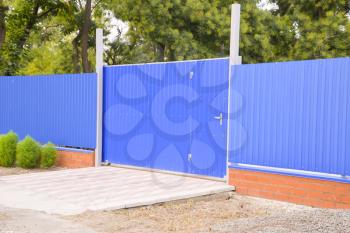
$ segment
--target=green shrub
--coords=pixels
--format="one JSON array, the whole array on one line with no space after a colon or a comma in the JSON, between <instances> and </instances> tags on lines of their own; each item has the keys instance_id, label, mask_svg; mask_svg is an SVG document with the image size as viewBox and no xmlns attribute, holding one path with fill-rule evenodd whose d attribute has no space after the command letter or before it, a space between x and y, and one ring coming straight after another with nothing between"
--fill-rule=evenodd
<instances>
[{"instance_id":1,"label":"green shrub","mask_svg":"<svg viewBox=\"0 0 350 233\"><path fill-rule=\"evenodd\" d=\"M54 144L53 144L49 142L48 144L44 145L41 149L41 162L40 164L41 168L48 168L52 167L55 163L56 162L57 152Z\"/></svg>"},{"instance_id":2,"label":"green shrub","mask_svg":"<svg viewBox=\"0 0 350 233\"><path fill-rule=\"evenodd\" d=\"M0 166L6 167L10 167L14 165L16 157L16 148L18 140L18 136L14 133L12 131L8 133L8 134L0 136Z\"/></svg>"},{"instance_id":3,"label":"green shrub","mask_svg":"<svg viewBox=\"0 0 350 233\"><path fill-rule=\"evenodd\" d=\"M28 135L26 138L17 144L16 159L16 164L19 166L23 168L33 168L38 167L38 166L40 162L40 147L38 143L30 137Z\"/></svg>"}]
</instances>

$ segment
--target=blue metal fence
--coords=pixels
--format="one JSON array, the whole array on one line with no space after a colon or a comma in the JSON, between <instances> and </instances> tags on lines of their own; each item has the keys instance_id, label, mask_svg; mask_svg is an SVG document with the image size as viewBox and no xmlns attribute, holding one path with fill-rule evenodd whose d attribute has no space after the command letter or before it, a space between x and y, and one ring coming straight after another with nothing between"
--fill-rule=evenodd
<instances>
[{"instance_id":1,"label":"blue metal fence","mask_svg":"<svg viewBox=\"0 0 350 233\"><path fill-rule=\"evenodd\" d=\"M319 60L233 66L230 106L231 114L227 113L228 101L228 59L217 59L155 64L146 64L105 67L104 120L104 142L103 147L104 159L116 163L219 177L225 177L227 118L231 119L230 130L231 134L229 163L230 167L322 178L350 182L350 58ZM96 74L91 74L61 75L18 77L0 77L0 134L13 130L22 138L28 134L43 143L50 141L58 145L85 148L95 148L96 117Z\"/></svg>"},{"instance_id":2,"label":"blue metal fence","mask_svg":"<svg viewBox=\"0 0 350 233\"><path fill-rule=\"evenodd\" d=\"M43 144L49 141L61 146L67 146L85 148L95 148L96 116L96 74L78 74L76 75L59 75L37 76L30 76L0 77L0 109L1 113L0 122L0 133L5 133L12 129L15 132L22 138L28 134Z\"/></svg>"},{"instance_id":3,"label":"blue metal fence","mask_svg":"<svg viewBox=\"0 0 350 233\"><path fill-rule=\"evenodd\" d=\"M233 96L236 108L233 123L237 127L232 132L232 141L237 149L230 154L231 167L311 176L323 177L336 180L349 181L350 167L350 58L332 59L263 64L234 66L232 80Z\"/></svg>"}]
</instances>

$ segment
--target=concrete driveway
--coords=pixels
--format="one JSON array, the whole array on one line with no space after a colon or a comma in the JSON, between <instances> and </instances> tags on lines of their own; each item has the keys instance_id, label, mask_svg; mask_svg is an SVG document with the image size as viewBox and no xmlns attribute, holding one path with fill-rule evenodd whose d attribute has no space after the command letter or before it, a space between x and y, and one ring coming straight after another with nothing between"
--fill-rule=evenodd
<instances>
[{"instance_id":1,"label":"concrete driveway","mask_svg":"<svg viewBox=\"0 0 350 233\"><path fill-rule=\"evenodd\" d=\"M26 209L46 212L51 214L72 215L78 214L89 210L120 209L146 205L200 196L222 192L229 191L234 188L222 182L189 177L131 169L111 167L99 167L97 168L89 168L17 175L0 177L0 205L11 208Z\"/></svg>"}]
</instances>

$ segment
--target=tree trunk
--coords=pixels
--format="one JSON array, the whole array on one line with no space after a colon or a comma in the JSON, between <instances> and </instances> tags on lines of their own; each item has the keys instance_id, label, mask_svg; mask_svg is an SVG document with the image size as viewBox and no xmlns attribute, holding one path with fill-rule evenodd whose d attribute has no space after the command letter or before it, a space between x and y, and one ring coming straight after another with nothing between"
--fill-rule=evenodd
<instances>
[{"instance_id":1,"label":"tree trunk","mask_svg":"<svg viewBox=\"0 0 350 233\"><path fill-rule=\"evenodd\" d=\"M157 43L156 48L157 58L156 58L158 62L162 62L165 61L165 45L161 44L162 43Z\"/></svg>"},{"instance_id":2,"label":"tree trunk","mask_svg":"<svg viewBox=\"0 0 350 233\"><path fill-rule=\"evenodd\" d=\"M73 49L72 60L74 69L74 73L81 73L80 57L79 56L80 54L79 47L80 31L76 38L72 41Z\"/></svg>"},{"instance_id":3,"label":"tree trunk","mask_svg":"<svg viewBox=\"0 0 350 233\"><path fill-rule=\"evenodd\" d=\"M82 61L83 71L85 73L91 72L90 64L88 58L88 52L89 44L88 46L89 37L89 33L91 25L91 19L92 5L92 1L90 0L86 0L86 3L84 15L84 22L82 30L81 45L81 57Z\"/></svg>"},{"instance_id":4,"label":"tree trunk","mask_svg":"<svg viewBox=\"0 0 350 233\"><path fill-rule=\"evenodd\" d=\"M171 49L169 49L169 57L168 61L176 61L176 59L175 50Z\"/></svg>"},{"instance_id":5,"label":"tree trunk","mask_svg":"<svg viewBox=\"0 0 350 233\"><path fill-rule=\"evenodd\" d=\"M6 34L6 28L5 19L6 11L9 9L3 4L3 0L0 0L0 49L1 49L3 44L5 40Z\"/></svg>"}]
</instances>

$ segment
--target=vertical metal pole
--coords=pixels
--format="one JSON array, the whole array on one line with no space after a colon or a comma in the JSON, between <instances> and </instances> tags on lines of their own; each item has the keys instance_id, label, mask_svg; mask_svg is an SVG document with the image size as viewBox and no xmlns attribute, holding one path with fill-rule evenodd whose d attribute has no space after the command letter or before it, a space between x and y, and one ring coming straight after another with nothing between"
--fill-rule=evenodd
<instances>
[{"instance_id":1,"label":"vertical metal pole","mask_svg":"<svg viewBox=\"0 0 350 233\"><path fill-rule=\"evenodd\" d=\"M238 65L242 63L242 59L239 55L240 32L240 20L241 8L240 4L232 4L231 13L231 26L230 45L230 65Z\"/></svg>"},{"instance_id":2,"label":"vertical metal pole","mask_svg":"<svg viewBox=\"0 0 350 233\"><path fill-rule=\"evenodd\" d=\"M232 73L233 65L238 65L242 63L242 57L239 56L239 52L240 30L240 18L241 8L240 4L232 4L231 11L231 28L230 43L229 76L229 80L228 103L228 108L227 131L227 148L226 153L227 151L226 160L226 182L229 183L229 160L230 150L229 152L230 146L231 136L232 132L230 130L230 126L231 104L231 86Z\"/></svg>"},{"instance_id":3,"label":"vertical metal pole","mask_svg":"<svg viewBox=\"0 0 350 233\"><path fill-rule=\"evenodd\" d=\"M96 135L96 140L95 161L95 166L100 166L102 161L102 148L103 118L103 55L104 51L103 36L103 29L97 29L96 32L96 62L97 84L97 115L96 130L97 128Z\"/></svg>"}]
</instances>

